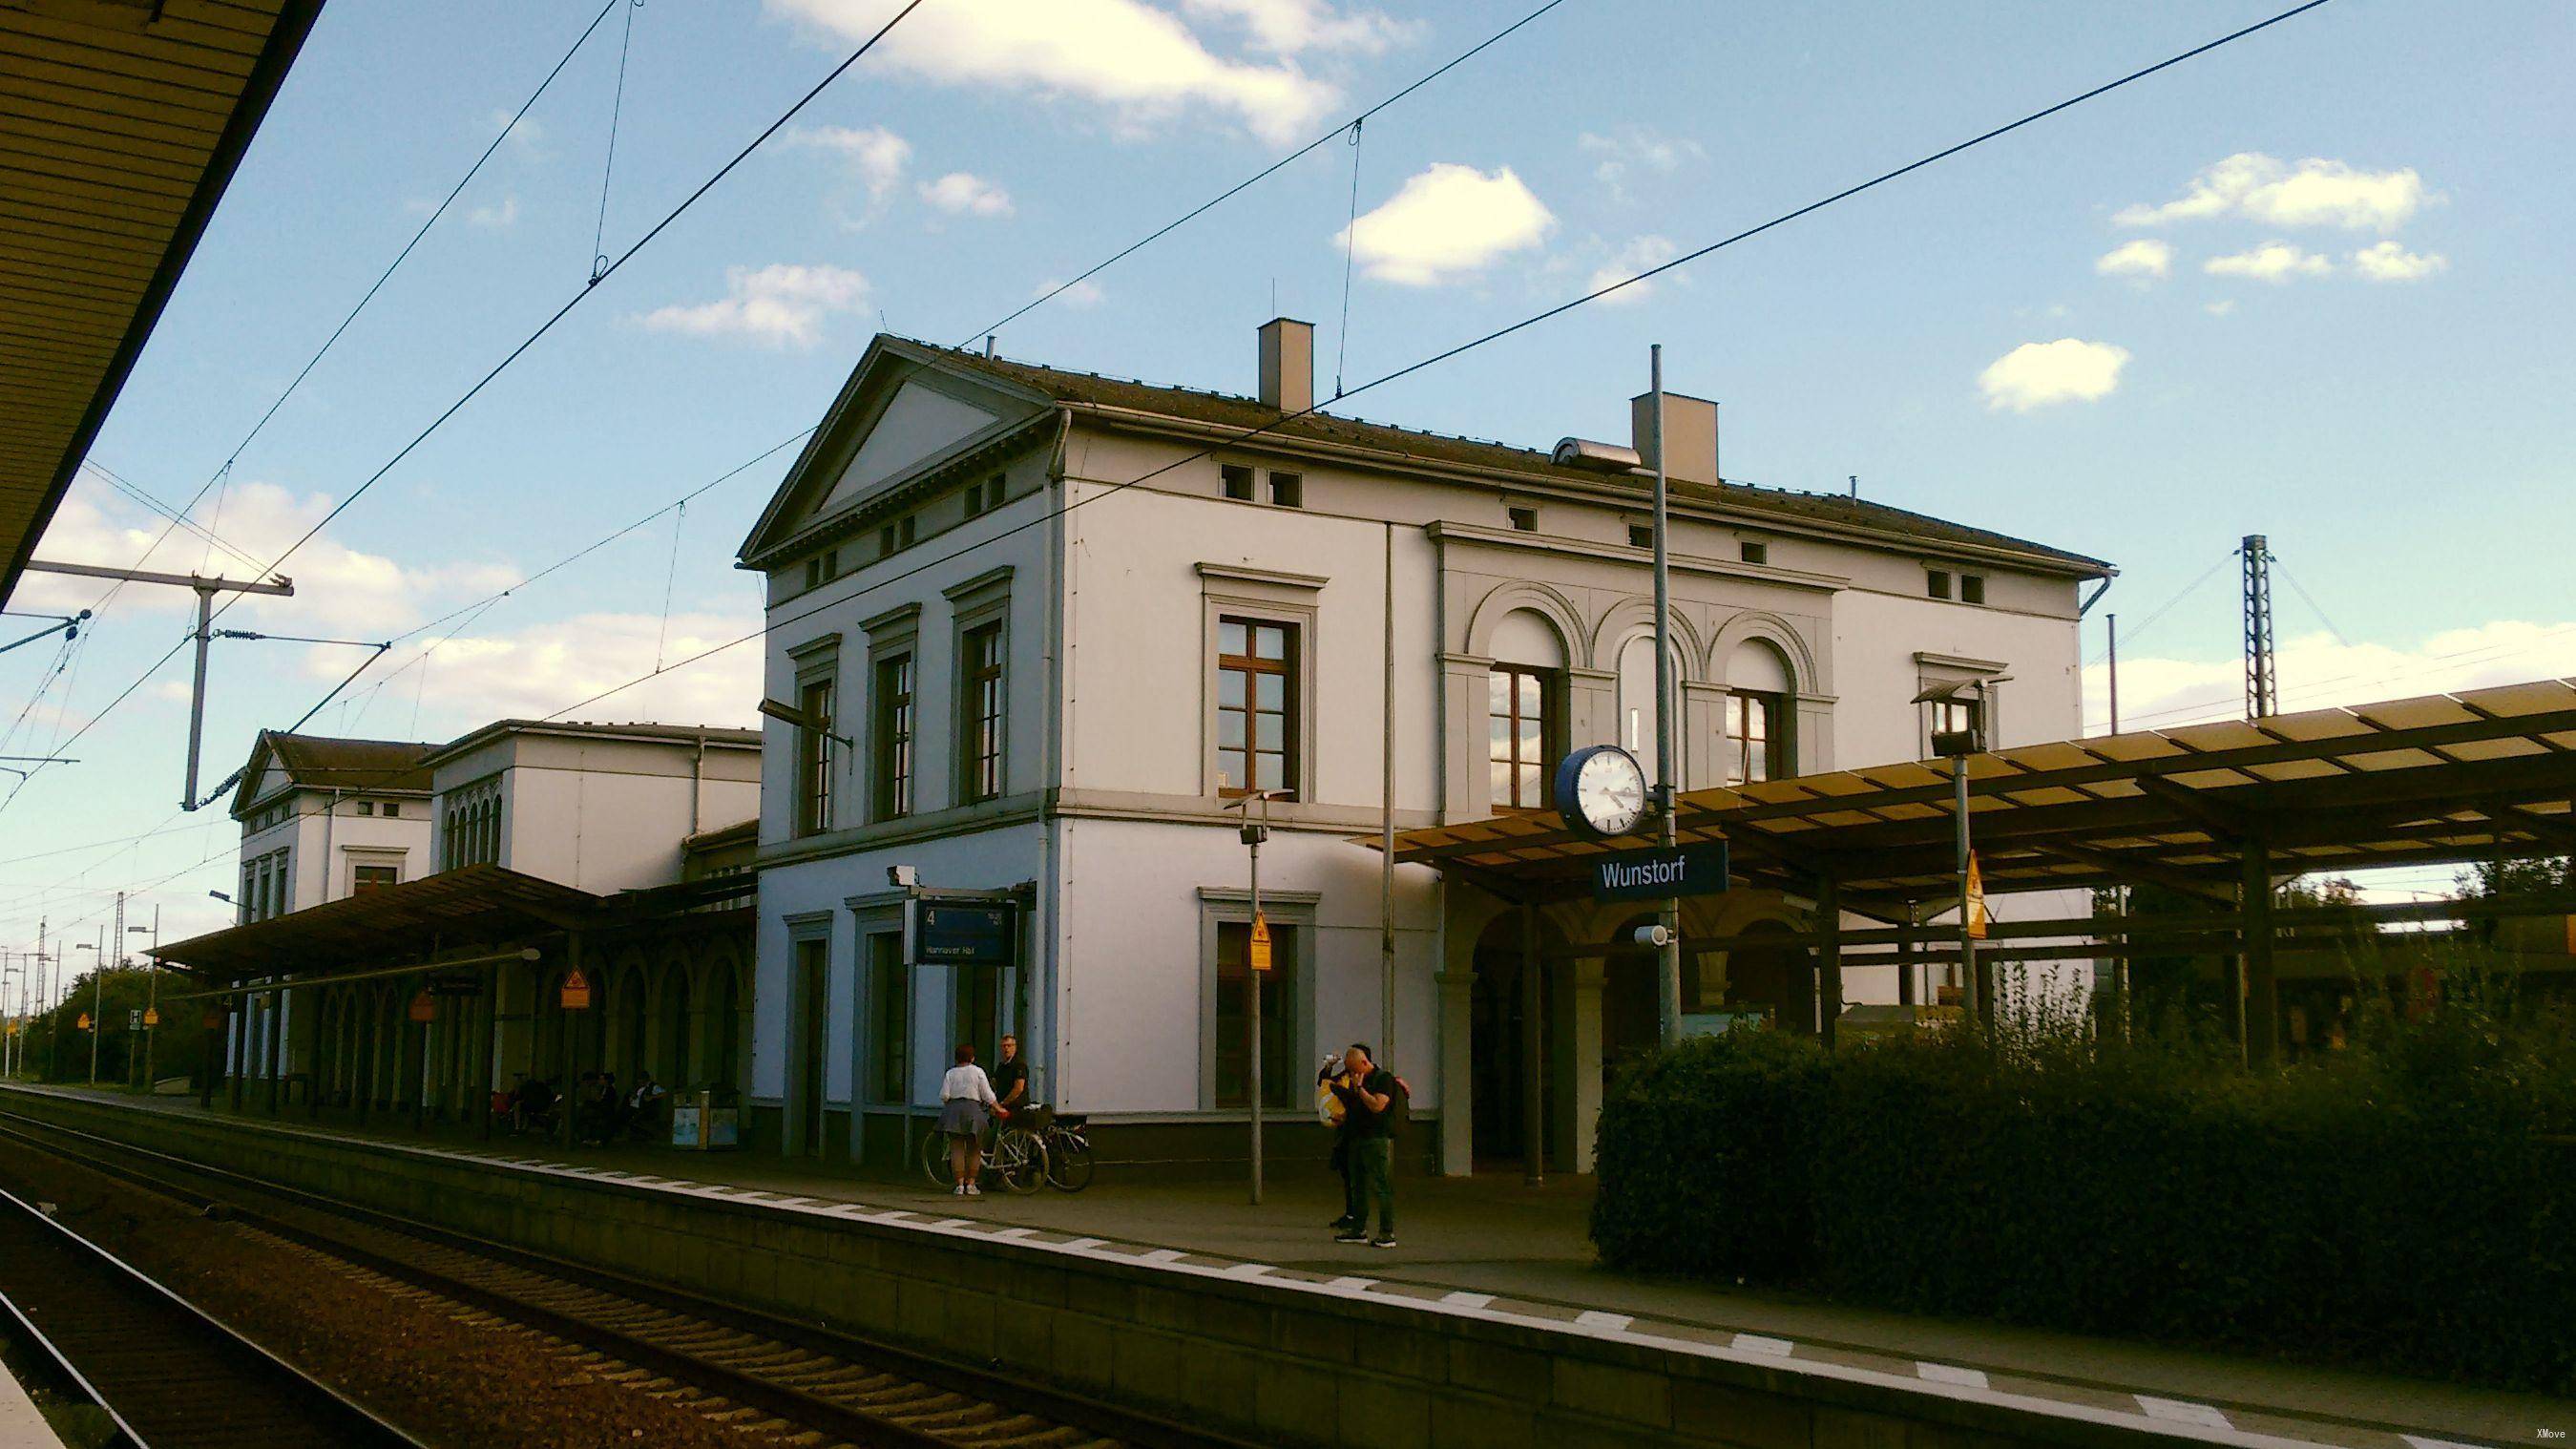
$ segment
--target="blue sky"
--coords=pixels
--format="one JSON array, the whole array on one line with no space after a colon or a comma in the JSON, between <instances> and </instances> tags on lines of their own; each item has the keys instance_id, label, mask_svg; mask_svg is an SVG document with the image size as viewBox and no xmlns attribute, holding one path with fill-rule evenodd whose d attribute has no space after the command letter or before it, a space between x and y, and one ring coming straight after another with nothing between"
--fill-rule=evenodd
<instances>
[{"instance_id":1,"label":"blue sky","mask_svg":"<svg viewBox=\"0 0 2576 1449\"><path fill-rule=\"evenodd\" d=\"M2562 440L2575 283L2565 268L2576 10L2508 0L2467 10L2342 0L2271 31L1495 346L1352 400L1354 414L1540 446L1567 432L1618 437L1658 340L1674 388L1722 399L1728 474L1770 487L1838 488L2112 558L2124 629L2123 714L2154 724L2235 712L2234 541L2264 531L2289 574L2278 604L2293 707L2576 671L2576 621L2562 563L2576 466ZM1302 0L928 0L909 21L287 565L303 594L226 620L270 632L381 640L452 611L661 506L812 423L876 328L955 342L1504 25L1535 3L1372 5ZM1653 0L1573 0L1367 124L1346 370L1354 384L1587 289L1596 274L1693 247L2268 14L2272 4L1714 6ZM194 516L248 553L271 556L373 471L589 276L621 28L634 22L603 247L618 254L892 12L892 0L618 10ZM590 4L327 9L91 456L170 504L193 494L594 13ZM543 713L757 622L757 588L730 561L785 454L466 622L412 637L312 728L435 740L502 713ZM1255 326L1278 309L1318 321L1327 385L1338 335L1353 150L1336 142L1002 334L1003 352L1063 365L1249 391ZM172 935L221 923L232 827L217 806L137 843L73 850L171 823L185 711L182 655L0 811L0 940L31 944L39 915L87 934L113 889L157 884ZM184 598L125 591L68 661L37 645L0 657L13 754L68 737L179 636ZM361 656L345 648L219 643L207 752L220 779L260 726L290 723ZM754 697L748 647L593 708L594 717L739 720ZM84 478L44 552L132 564L158 524L139 504ZM99 590L42 580L12 604L93 603ZM210 546L182 534L154 565L205 566Z\"/></svg>"}]
</instances>

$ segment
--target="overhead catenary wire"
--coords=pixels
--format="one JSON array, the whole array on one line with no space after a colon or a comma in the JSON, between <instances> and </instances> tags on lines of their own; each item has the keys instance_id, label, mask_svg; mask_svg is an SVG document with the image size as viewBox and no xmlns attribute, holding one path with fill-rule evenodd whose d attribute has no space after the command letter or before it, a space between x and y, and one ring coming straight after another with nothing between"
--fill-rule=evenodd
<instances>
[{"instance_id":1,"label":"overhead catenary wire","mask_svg":"<svg viewBox=\"0 0 2576 1449\"><path fill-rule=\"evenodd\" d=\"M1353 278L1353 266L1356 251L1361 151L1364 120L1353 120L1349 133L1352 156L1349 215L1344 234L1345 260L1340 319L1337 330L1335 372L1333 397L1337 400L1343 396Z\"/></svg>"},{"instance_id":2,"label":"overhead catenary wire","mask_svg":"<svg viewBox=\"0 0 2576 1449\"><path fill-rule=\"evenodd\" d=\"M1672 259L1384 373L1349 390L1346 397L1367 392L1438 365L1861 194L2323 6L2332 0L2305 0L2301 4L2104 83L1677 256ZM1226 437L1122 482L1111 484L863 586L852 597L864 596L943 565L967 553L1047 523L1089 503L1115 495L1319 412L1320 405L1310 405ZM680 659L669 666L610 687L543 716L555 720L677 669L764 637L768 632L847 602L836 597Z\"/></svg>"},{"instance_id":3,"label":"overhead catenary wire","mask_svg":"<svg viewBox=\"0 0 2576 1449\"><path fill-rule=\"evenodd\" d=\"M2136 639L2213 579L2236 558L2238 550L2231 549L2202 573L2133 625L2130 631L2130 643L2134 646ZM2101 664L2107 659L2109 651L2107 647L2086 661L2086 669Z\"/></svg>"},{"instance_id":4,"label":"overhead catenary wire","mask_svg":"<svg viewBox=\"0 0 2576 1449\"><path fill-rule=\"evenodd\" d=\"M620 46L595 233L590 280L594 286L603 276L608 259L603 251L605 226L628 61L632 41L635 12L642 7L643 0L631 0L625 11L625 22Z\"/></svg>"},{"instance_id":5,"label":"overhead catenary wire","mask_svg":"<svg viewBox=\"0 0 2576 1449\"><path fill-rule=\"evenodd\" d=\"M2285 565L2275 557L2273 567L2334 637L2347 648L2352 647L2351 640L2317 602L2314 597Z\"/></svg>"},{"instance_id":6,"label":"overhead catenary wire","mask_svg":"<svg viewBox=\"0 0 2576 1449\"><path fill-rule=\"evenodd\" d=\"M668 229L920 6L924 0L908 0L901 9L763 129L509 351L267 565L265 571L273 573L357 501L548 334L597 290L597 284L617 272ZM118 694L108 707L86 721L62 747L75 741L139 688L189 640L183 640ZM213 616L219 618L239 601L237 595L216 608Z\"/></svg>"}]
</instances>

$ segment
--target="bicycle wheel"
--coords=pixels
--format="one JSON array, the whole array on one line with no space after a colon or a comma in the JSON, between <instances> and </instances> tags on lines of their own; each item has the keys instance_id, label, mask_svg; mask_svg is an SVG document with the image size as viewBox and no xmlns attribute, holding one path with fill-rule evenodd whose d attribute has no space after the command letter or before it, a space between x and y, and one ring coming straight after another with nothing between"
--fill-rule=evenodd
<instances>
[{"instance_id":1,"label":"bicycle wheel","mask_svg":"<svg viewBox=\"0 0 2576 1449\"><path fill-rule=\"evenodd\" d=\"M1024 1195L1036 1192L1047 1181L1049 1155L1044 1144L1033 1134L1020 1130L1006 1130L998 1133L987 1161L988 1168L1013 1193Z\"/></svg>"},{"instance_id":2,"label":"bicycle wheel","mask_svg":"<svg viewBox=\"0 0 2576 1449\"><path fill-rule=\"evenodd\" d=\"M1085 1137L1075 1132L1061 1131L1051 1135L1044 1154L1045 1177L1049 1184L1064 1192L1079 1192L1091 1183L1095 1167L1092 1151Z\"/></svg>"},{"instance_id":3,"label":"bicycle wheel","mask_svg":"<svg viewBox=\"0 0 2576 1449\"><path fill-rule=\"evenodd\" d=\"M952 1191L956 1185L954 1169L950 1159L948 1138L944 1132L931 1131L923 1142L921 1152L924 1171L934 1186L944 1191Z\"/></svg>"}]
</instances>

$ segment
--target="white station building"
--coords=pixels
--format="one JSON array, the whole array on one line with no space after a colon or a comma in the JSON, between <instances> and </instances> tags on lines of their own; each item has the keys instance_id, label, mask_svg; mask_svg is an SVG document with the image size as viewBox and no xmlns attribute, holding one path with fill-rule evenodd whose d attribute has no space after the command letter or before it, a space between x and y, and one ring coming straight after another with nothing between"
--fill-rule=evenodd
<instances>
[{"instance_id":1,"label":"white station building","mask_svg":"<svg viewBox=\"0 0 2576 1449\"><path fill-rule=\"evenodd\" d=\"M1304 1106L1319 1055L1354 1039L1373 1043L1412 1086L1420 1159L1457 1173L1522 1151L1517 925L1477 889L1404 867L1382 917L1378 830L1433 825L1546 807L1553 764L1583 743L1632 743L1650 766L1655 735L1649 485L1632 471L1654 446L1645 398L1635 441L1532 451L1301 411L1312 402L1311 327L1283 318L1259 329L1257 396L1123 382L881 336L873 342L740 552L767 580L766 694L828 731L773 720L764 751L752 1101L757 1122L786 1152L885 1166L928 1121L953 1044L1020 1037L1044 1100L1092 1114L1104 1157L1220 1164L1245 1153L1247 853L1236 835L1243 791L1273 790L1260 881L1276 966L1262 978L1262 1073L1281 1158L1323 1154ZM1978 709L1998 746L2079 735L2079 594L2113 572L2100 560L1861 500L1722 482L1714 403L1667 397L1680 788L1924 757L1937 710ZM1655 1033L1652 956L1597 958L1546 982L1548 1139L1560 1167L1585 1167L1601 1076ZM898 866L925 891L988 893L1020 906L1016 963L998 971L908 960ZM1816 993L1791 970L1713 952L1689 961L1686 1007L1759 1011L1813 1031ZM1797 922L1808 903L1743 889L1698 905L1694 929ZM1555 917L1567 940L1608 941L1630 913ZM1984 705L1918 705L1928 684L1991 680ZM1898 1001L1895 968L1852 972L1847 1001Z\"/></svg>"}]
</instances>

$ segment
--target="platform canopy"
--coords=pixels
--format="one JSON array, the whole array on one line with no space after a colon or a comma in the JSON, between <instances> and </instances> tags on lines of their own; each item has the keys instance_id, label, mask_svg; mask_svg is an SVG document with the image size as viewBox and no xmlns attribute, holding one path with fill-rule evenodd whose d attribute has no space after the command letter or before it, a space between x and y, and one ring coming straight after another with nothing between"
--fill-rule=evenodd
<instances>
[{"instance_id":1,"label":"platform canopy","mask_svg":"<svg viewBox=\"0 0 2576 1449\"><path fill-rule=\"evenodd\" d=\"M0 5L0 288L0 602L5 602L131 369L320 8L321 0L8 0Z\"/></svg>"},{"instance_id":2,"label":"platform canopy","mask_svg":"<svg viewBox=\"0 0 2576 1449\"><path fill-rule=\"evenodd\" d=\"M461 947L495 945L559 931L615 923L617 900L484 863L361 892L298 911L161 946L155 954L161 961L193 969L211 980L229 981L367 964L395 965Z\"/></svg>"},{"instance_id":3,"label":"platform canopy","mask_svg":"<svg viewBox=\"0 0 2576 1449\"><path fill-rule=\"evenodd\" d=\"M2233 901L2249 842L2264 846L2275 875L2576 853L2576 679L2553 679L2451 694L2015 747L1968 758L1971 821L1984 887L1990 894L2151 883L2218 901ZM1874 914L1956 895L1952 761L1931 759L1688 792L1677 801L1681 841L1728 840L1733 874L1745 884L1808 893L1822 876L1838 881L1844 908ZM1570 833L1553 813L1531 811L1400 834L1397 861L1432 865L1513 901L1547 901L1587 893L1590 862L1606 851L1655 846L1647 834L1600 843Z\"/></svg>"}]
</instances>

